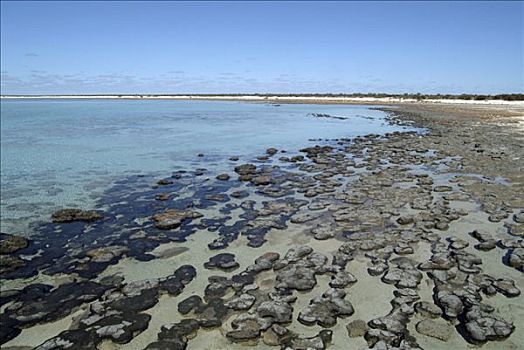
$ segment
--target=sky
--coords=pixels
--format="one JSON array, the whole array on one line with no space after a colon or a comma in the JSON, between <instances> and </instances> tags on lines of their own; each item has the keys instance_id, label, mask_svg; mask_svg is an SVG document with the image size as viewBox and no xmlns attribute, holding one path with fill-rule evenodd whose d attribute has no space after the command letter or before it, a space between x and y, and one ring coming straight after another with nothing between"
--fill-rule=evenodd
<instances>
[{"instance_id":1,"label":"sky","mask_svg":"<svg viewBox=\"0 0 524 350\"><path fill-rule=\"evenodd\" d=\"M409 93L466 93L491 94L524 92L524 1L406 2L244 2L60 2L1 1L1 94L19 94L204 93L345 93L364 92Z\"/></svg>"}]
</instances>

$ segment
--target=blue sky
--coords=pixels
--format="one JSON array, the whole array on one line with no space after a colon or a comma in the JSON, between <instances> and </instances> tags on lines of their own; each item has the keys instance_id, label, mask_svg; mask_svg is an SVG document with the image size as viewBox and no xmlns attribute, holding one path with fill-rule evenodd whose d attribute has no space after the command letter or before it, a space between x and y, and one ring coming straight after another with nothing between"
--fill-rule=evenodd
<instances>
[{"instance_id":1,"label":"blue sky","mask_svg":"<svg viewBox=\"0 0 524 350\"><path fill-rule=\"evenodd\" d=\"M3 94L158 93L292 93L353 92L492 93L524 92L523 53L523 2L205 2L1 2L1 85Z\"/></svg>"}]
</instances>

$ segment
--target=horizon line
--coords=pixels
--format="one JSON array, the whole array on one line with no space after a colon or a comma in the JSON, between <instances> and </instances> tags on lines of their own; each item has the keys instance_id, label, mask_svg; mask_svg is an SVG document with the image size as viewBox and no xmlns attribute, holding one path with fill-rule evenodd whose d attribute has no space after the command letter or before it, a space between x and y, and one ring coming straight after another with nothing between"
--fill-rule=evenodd
<instances>
[{"instance_id":1,"label":"horizon line","mask_svg":"<svg viewBox=\"0 0 524 350\"><path fill-rule=\"evenodd\" d=\"M84 96L294 96L298 97L307 96L313 96L324 97L328 96L353 97L375 97L379 96L386 97L419 96L486 96L490 97L524 95L524 91L522 92L498 93L427 93L416 92L414 93L392 93L378 92L362 93L358 92L352 93L332 93L328 92L322 93L280 93L276 92L254 93L244 93L240 92L236 93L77 93L73 94L61 93L45 94L47 93L27 94L12 94L0 94L0 96L8 97L13 96Z\"/></svg>"}]
</instances>

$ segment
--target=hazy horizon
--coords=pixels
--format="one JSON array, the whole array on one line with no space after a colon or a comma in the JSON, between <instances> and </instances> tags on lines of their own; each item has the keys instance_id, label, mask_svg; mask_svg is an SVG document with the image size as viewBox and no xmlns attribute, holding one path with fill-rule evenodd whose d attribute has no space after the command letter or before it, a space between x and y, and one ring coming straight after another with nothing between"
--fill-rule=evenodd
<instances>
[{"instance_id":1,"label":"hazy horizon","mask_svg":"<svg viewBox=\"0 0 524 350\"><path fill-rule=\"evenodd\" d=\"M173 96L177 97L192 96L212 97L215 96L274 96L294 96L292 97L309 96L328 97L362 95L354 97L380 97L375 95L400 96L405 95L411 97L415 97L416 95L427 96L453 96L457 97L464 96L499 96L516 95L520 96L524 94L519 92L515 93L487 94L461 93L430 93L424 94L416 92L412 93L394 93L374 92L362 93L358 92L350 93L333 93L329 92L309 93L302 93L298 92L294 93L285 93L273 92L259 93L257 92L247 93L238 92L226 93L148 93L116 93L88 93L84 94L80 93L76 93L34 94L13 94L3 93L0 95L8 97L13 96L33 97L46 96L66 96L70 97L79 96Z\"/></svg>"},{"instance_id":2,"label":"hazy horizon","mask_svg":"<svg viewBox=\"0 0 524 350\"><path fill-rule=\"evenodd\" d=\"M1 1L1 91L3 95L118 94L196 94L379 93L503 94L524 92L523 2L253 2L23 2Z\"/></svg>"}]
</instances>

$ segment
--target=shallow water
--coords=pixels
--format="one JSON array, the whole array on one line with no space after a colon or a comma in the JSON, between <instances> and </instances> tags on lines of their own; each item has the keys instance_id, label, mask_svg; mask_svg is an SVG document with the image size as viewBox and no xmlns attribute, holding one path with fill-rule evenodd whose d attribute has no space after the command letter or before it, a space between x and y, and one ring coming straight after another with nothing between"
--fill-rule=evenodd
<instances>
[{"instance_id":1,"label":"shallow water","mask_svg":"<svg viewBox=\"0 0 524 350\"><path fill-rule=\"evenodd\" d=\"M65 206L89 208L106 188L114 181L132 174L167 175L174 170L204 167L214 174L232 166L227 160L232 155L240 156L242 161L263 154L268 146L293 151L308 145L309 139L351 137L372 133L384 133L403 129L384 122L385 113L362 106L320 105L281 105L253 103L195 101L83 100L1 100L1 214L3 231L30 234L29 224L47 218L55 210ZM321 113L348 119L320 118L312 117L311 113ZM200 152L205 157L197 157Z\"/></svg>"},{"instance_id":2,"label":"shallow water","mask_svg":"<svg viewBox=\"0 0 524 350\"><path fill-rule=\"evenodd\" d=\"M438 280L420 267L444 247L450 250L448 260L454 264L457 256L479 257L479 270L456 277L451 284L460 292L472 290L478 300L494 306L505 329L522 327L522 296L489 294L474 287L477 274L486 272L490 279L504 278L523 290L522 274L506 260L511 251L501 244L489 251L479 251L476 246L479 239L468 233L479 228L485 229L498 240L507 238L506 222L492 223L472 196L462 190L464 182L449 174L454 170L450 155L431 150L426 137L413 132L335 141L314 141L331 147L311 147L302 161L295 162L280 158L281 153L262 161L253 160L270 145L262 144L260 150L240 154L243 162L252 161L257 165L256 176L239 181L232 168L238 163L228 161L227 147L223 157L196 157L190 153L188 160L172 161L169 170L146 169L138 175L122 172L97 195L93 189L94 206L102 212L102 218L93 222L43 223L37 226L27 246L5 256L1 283L5 292L0 308L5 326L0 341L6 350L19 350L68 341L79 347L86 338L94 343L88 347L102 350L155 348L156 341L165 337L163 329L192 318L198 321L197 337L190 339L187 349L264 349L275 340L267 329L245 342L236 343L235 325L247 314L261 314L262 303L289 294L297 298L288 302L287 321L280 321L291 333L289 339L277 339L281 346L294 339L332 333L331 349L368 348L367 337L348 338L347 323L358 319L376 329L370 322L397 310L399 299L408 311L397 321L407 329L412 348L419 342L425 348L446 348L418 331L415 325L425 316L408 313L412 301L393 298L408 288L429 304L435 300ZM336 310L335 324L302 322L301 315L313 301L332 288L347 295L341 297L354 306L354 314ZM438 320L452 334L447 345L456 348L469 348L468 335L461 333L465 326L465 317L454 320ZM311 287L295 286L293 271L301 244L312 251L299 258L314 276ZM395 277L400 261L424 272L418 282L404 287ZM157 214L191 212L174 228L159 226ZM490 342L482 348L517 348L522 342L521 332L517 331L502 343ZM251 268L256 258L270 251L281 258L262 270ZM240 294L255 296L256 303L244 309L226 305ZM208 264L226 253L238 265L232 269ZM377 259L386 259L392 272L372 273ZM190 298L199 297L202 302L194 311L180 311ZM352 275L354 281L332 284L342 270ZM288 158L297 155L293 148L311 145L305 140L288 146ZM214 173L223 169L233 176L229 181L214 179ZM456 249L447 244L460 236L467 245ZM414 217L412 225L399 222L399 217ZM171 170L181 168L189 170L170 175ZM208 171L193 171L199 167L208 167ZM161 178L167 181L152 187ZM270 176L269 185L261 179ZM436 226L443 221L450 226ZM436 190L449 185L449 190ZM513 212L506 218L513 221Z\"/></svg>"}]
</instances>

